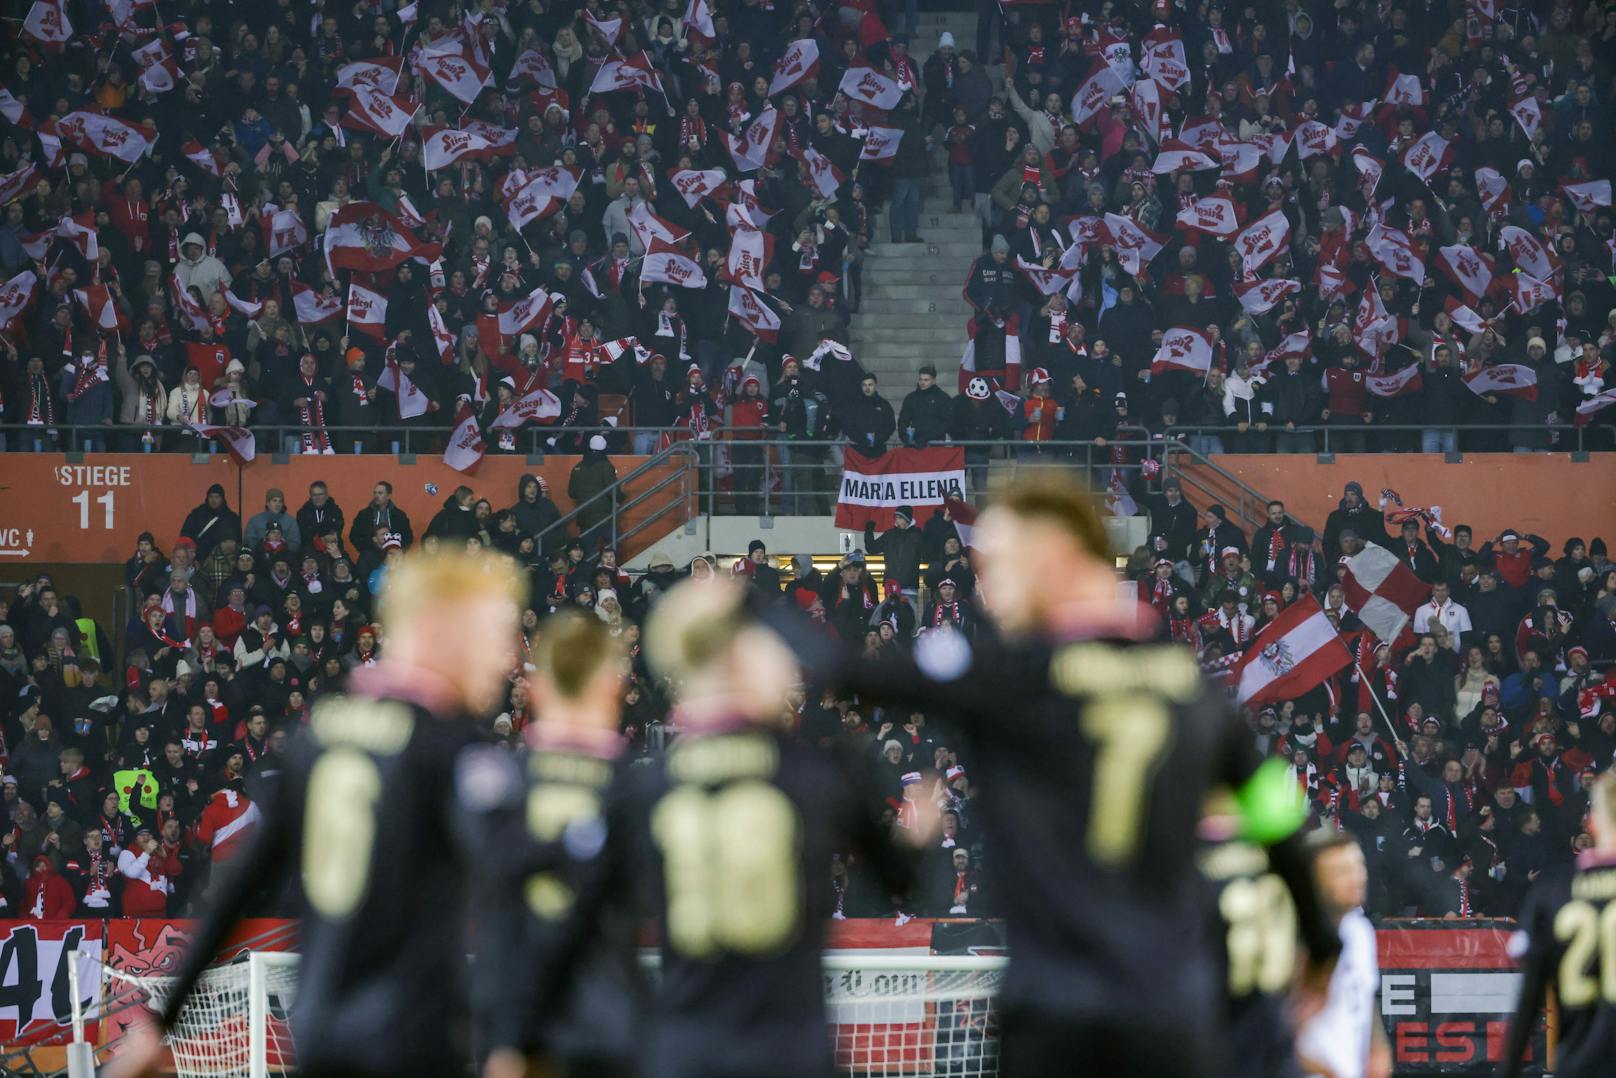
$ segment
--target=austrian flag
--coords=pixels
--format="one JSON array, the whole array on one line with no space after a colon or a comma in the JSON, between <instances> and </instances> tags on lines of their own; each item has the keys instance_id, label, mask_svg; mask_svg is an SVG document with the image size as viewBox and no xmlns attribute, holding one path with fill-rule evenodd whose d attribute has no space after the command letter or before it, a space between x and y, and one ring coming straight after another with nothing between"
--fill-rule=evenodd
<instances>
[{"instance_id":1,"label":"austrian flag","mask_svg":"<svg viewBox=\"0 0 1616 1078\"><path fill-rule=\"evenodd\" d=\"M1311 596L1305 596L1290 606L1256 636L1244 654L1231 670L1231 679L1237 687L1237 700L1243 705L1251 706L1279 699L1292 699L1306 694L1352 662L1352 655L1319 605Z\"/></svg>"}]
</instances>

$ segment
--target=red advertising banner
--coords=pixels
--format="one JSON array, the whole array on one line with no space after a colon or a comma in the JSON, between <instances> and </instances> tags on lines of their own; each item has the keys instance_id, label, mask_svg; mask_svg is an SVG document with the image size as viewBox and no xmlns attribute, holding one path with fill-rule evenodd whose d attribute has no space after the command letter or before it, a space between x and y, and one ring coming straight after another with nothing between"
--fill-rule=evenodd
<instances>
[{"instance_id":1,"label":"red advertising banner","mask_svg":"<svg viewBox=\"0 0 1616 1078\"><path fill-rule=\"evenodd\" d=\"M851 449L845 450L843 474L836 508L835 527L861 532L868 522L881 532L892 528L894 512L903 505L916 510L916 525L923 525L932 509L941 508L947 498L965 499L965 467L963 446L940 446L921 449L897 448L875 457L867 457Z\"/></svg>"},{"instance_id":2,"label":"red advertising banner","mask_svg":"<svg viewBox=\"0 0 1616 1078\"><path fill-rule=\"evenodd\" d=\"M1400 1075L1491 1073L1503 1056L1522 978L1506 949L1513 921L1412 922L1379 929L1377 937L1381 975L1380 1011L1392 1052L1394 1070ZM1527 1074L1543 1074L1545 1041L1542 1025L1530 1043Z\"/></svg>"}]
</instances>

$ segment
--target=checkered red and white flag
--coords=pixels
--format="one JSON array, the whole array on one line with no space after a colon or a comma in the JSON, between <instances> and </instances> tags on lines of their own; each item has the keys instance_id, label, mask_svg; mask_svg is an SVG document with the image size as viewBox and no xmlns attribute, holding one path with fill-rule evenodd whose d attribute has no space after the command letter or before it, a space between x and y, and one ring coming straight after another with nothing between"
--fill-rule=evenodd
<instances>
[{"instance_id":1,"label":"checkered red and white flag","mask_svg":"<svg viewBox=\"0 0 1616 1078\"><path fill-rule=\"evenodd\" d=\"M1430 595L1430 587L1418 579L1410 568L1383 547L1370 543L1346 561L1346 573L1342 580L1348 606L1357 612L1359 618L1379 639L1394 646L1416 610Z\"/></svg>"}]
</instances>

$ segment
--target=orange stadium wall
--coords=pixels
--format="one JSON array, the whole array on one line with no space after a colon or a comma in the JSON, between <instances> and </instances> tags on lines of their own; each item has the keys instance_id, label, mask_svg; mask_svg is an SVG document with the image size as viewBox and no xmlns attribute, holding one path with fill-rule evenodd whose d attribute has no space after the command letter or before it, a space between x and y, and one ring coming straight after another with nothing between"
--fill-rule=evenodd
<instances>
[{"instance_id":1,"label":"orange stadium wall","mask_svg":"<svg viewBox=\"0 0 1616 1078\"><path fill-rule=\"evenodd\" d=\"M1336 508L1346 482L1358 481L1372 505L1384 487L1397 491L1407 506L1441 506L1443 523L1472 525L1477 546L1508 528L1545 537L1558 557L1561 543L1572 536L1616 541L1616 455L1594 454L1581 463L1564 454L1474 454L1450 464L1437 454L1341 454L1327 464L1307 455L1232 454L1215 457L1215 463L1267 497L1282 500L1293 518L1321 529L1329 512ZM1205 466L1191 465L1183 469L1189 475L1208 472ZM1215 476L1206 477L1214 490L1220 486Z\"/></svg>"},{"instance_id":2,"label":"orange stadium wall","mask_svg":"<svg viewBox=\"0 0 1616 1078\"><path fill-rule=\"evenodd\" d=\"M221 483L243 522L262 509L264 492L273 486L282 489L293 512L306 500L309 482L322 478L349 517L368 502L375 481L387 479L419 536L455 486L464 483L499 509L515 503L519 477L527 472L543 476L553 499L564 514L574 507L566 493L568 478L579 457L550 455L537 465L518 457L487 457L472 475L459 474L436 458L417 458L413 464L393 456L290 457L278 462L265 456L240 467L224 456L196 458L175 454L75 454L0 454L0 580L17 580L48 566L121 563L132 555L139 533L150 530L165 551L170 549L188 512L201 502L210 484ZM671 487L623 516L624 528L662 512L678 502L678 486ZM631 485L627 498L689 465L674 460ZM621 477L643 463L647 458L627 455L612 458Z\"/></svg>"}]
</instances>

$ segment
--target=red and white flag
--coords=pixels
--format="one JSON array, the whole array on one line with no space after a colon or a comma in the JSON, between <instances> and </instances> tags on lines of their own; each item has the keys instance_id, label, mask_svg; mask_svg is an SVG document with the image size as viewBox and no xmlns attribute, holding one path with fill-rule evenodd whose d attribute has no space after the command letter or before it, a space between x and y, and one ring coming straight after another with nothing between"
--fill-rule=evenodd
<instances>
[{"instance_id":1,"label":"red and white flag","mask_svg":"<svg viewBox=\"0 0 1616 1078\"><path fill-rule=\"evenodd\" d=\"M1493 273L1490 259L1479 250L1464 244L1456 244L1439 248L1439 265L1450 279L1465 291L1471 302L1476 302L1492 287Z\"/></svg>"},{"instance_id":2,"label":"red and white flag","mask_svg":"<svg viewBox=\"0 0 1616 1078\"><path fill-rule=\"evenodd\" d=\"M1241 705L1252 706L1304 695L1352 663L1352 655L1316 600L1305 594L1260 631L1230 672L1230 679L1236 686L1236 699Z\"/></svg>"},{"instance_id":3,"label":"red and white flag","mask_svg":"<svg viewBox=\"0 0 1616 1078\"><path fill-rule=\"evenodd\" d=\"M1101 62L1079 86L1072 99L1071 110L1074 122L1081 126L1085 124L1104 107L1113 95L1126 92L1127 88L1123 80L1110 65Z\"/></svg>"},{"instance_id":4,"label":"red and white flag","mask_svg":"<svg viewBox=\"0 0 1616 1078\"><path fill-rule=\"evenodd\" d=\"M1222 178L1237 183L1244 183L1255 177L1255 173L1265 157L1263 149L1254 143L1237 141L1227 138L1218 140L1217 150L1224 174Z\"/></svg>"},{"instance_id":5,"label":"red and white flag","mask_svg":"<svg viewBox=\"0 0 1616 1078\"><path fill-rule=\"evenodd\" d=\"M1376 101L1367 101L1357 105L1343 106L1333 128L1339 142L1349 142L1356 137L1361 126L1368 121L1376 104Z\"/></svg>"},{"instance_id":6,"label":"red and white flag","mask_svg":"<svg viewBox=\"0 0 1616 1078\"><path fill-rule=\"evenodd\" d=\"M1181 124L1178 138L1181 142L1209 151L1215 147L1220 139L1226 138L1228 135L1219 118L1208 114L1186 116Z\"/></svg>"},{"instance_id":7,"label":"red and white flag","mask_svg":"<svg viewBox=\"0 0 1616 1078\"><path fill-rule=\"evenodd\" d=\"M757 293L743 286L735 285L730 288L727 310L729 314L761 340L772 344L777 340L781 322L778 314L760 299Z\"/></svg>"},{"instance_id":8,"label":"red and white flag","mask_svg":"<svg viewBox=\"0 0 1616 1078\"><path fill-rule=\"evenodd\" d=\"M388 390L395 395L401 419L410 419L426 414L430 405L429 398L401 368L397 360L395 347L388 347L382 372L377 377L377 388Z\"/></svg>"},{"instance_id":9,"label":"red and white flag","mask_svg":"<svg viewBox=\"0 0 1616 1078\"><path fill-rule=\"evenodd\" d=\"M545 288L541 286L527 296L499 313L498 320L499 331L502 336L514 338L536 325L542 324L552 310L553 302Z\"/></svg>"},{"instance_id":10,"label":"red and white flag","mask_svg":"<svg viewBox=\"0 0 1616 1078\"><path fill-rule=\"evenodd\" d=\"M1356 612L1361 622L1380 640L1395 647L1415 612L1430 596L1432 588L1419 579L1408 566L1383 547L1367 542L1361 551L1347 559L1342 583L1347 606Z\"/></svg>"},{"instance_id":11,"label":"red and white flag","mask_svg":"<svg viewBox=\"0 0 1616 1078\"><path fill-rule=\"evenodd\" d=\"M1452 152L1449 142L1434 131L1430 131L1411 144L1404 152L1400 160L1404 168L1428 184L1435 173L1446 166L1452 159Z\"/></svg>"},{"instance_id":12,"label":"red and white flag","mask_svg":"<svg viewBox=\"0 0 1616 1078\"><path fill-rule=\"evenodd\" d=\"M623 18L599 19L586 9L581 13L590 27L602 37L608 47L614 46L621 33L623 24Z\"/></svg>"},{"instance_id":13,"label":"red and white flag","mask_svg":"<svg viewBox=\"0 0 1616 1078\"><path fill-rule=\"evenodd\" d=\"M1205 330L1192 327L1172 327L1164 333L1161 346L1151 362L1150 369L1153 376L1176 370L1204 376L1209 373L1214 351L1212 338Z\"/></svg>"},{"instance_id":14,"label":"red and white flag","mask_svg":"<svg viewBox=\"0 0 1616 1078\"><path fill-rule=\"evenodd\" d=\"M508 84L517 84L523 79L530 79L538 86L556 90L558 86L557 76L551 63L544 53L538 48L529 48L522 52L513 64L507 80Z\"/></svg>"},{"instance_id":15,"label":"red and white flag","mask_svg":"<svg viewBox=\"0 0 1616 1078\"><path fill-rule=\"evenodd\" d=\"M1544 304L1558 298L1558 290L1551 281L1541 280L1522 270L1518 270L1508 278L1508 289L1513 306L1523 314L1529 314Z\"/></svg>"},{"instance_id":16,"label":"red and white flag","mask_svg":"<svg viewBox=\"0 0 1616 1078\"><path fill-rule=\"evenodd\" d=\"M860 154L859 161L885 162L894 159L904 134L903 129L877 126L871 126L867 130Z\"/></svg>"},{"instance_id":17,"label":"red and white flag","mask_svg":"<svg viewBox=\"0 0 1616 1078\"><path fill-rule=\"evenodd\" d=\"M1578 183L1560 183L1560 189L1580 213L1593 214L1598 207L1610 207L1612 203L1612 181L1608 179L1599 179Z\"/></svg>"},{"instance_id":18,"label":"red and white flag","mask_svg":"<svg viewBox=\"0 0 1616 1078\"><path fill-rule=\"evenodd\" d=\"M66 0L35 0L23 21L23 33L43 43L54 45L66 44L75 34L68 18Z\"/></svg>"},{"instance_id":19,"label":"red and white flag","mask_svg":"<svg viewBox=\"0 0 1616 1078\"><path fill-rule=\"evenodd\" d=\"M1402 74L1393 69L1389 75L1384 97L1386 104L1394 106L1422 106L1425 101L1425 94L1420 77L1416 74Z\"/></svg>"},{"instance_id":20,"label":"red and white flag","mask_svg":"<svg viewBox=\"0 0 1616 1078\"><path fill-rule=\"evenodd\" d=\"M1129 97L1130 106L1142 129L1152 142L1159 142L1166 136L1167 126L1162 104L1161 89L1155 81L1148 79L1141 79L1134 82Z\"/></svg>"},{"instance_id":21,"label":"red and white flag","mask_svg":"<svg viewBox=\"0 0 1616 1078\"><path fill-rule=\"evenodd\" d=\"M1361 147L1354 147L1351 155L1353 164L1359 176L1359 187L1364 193L1366 200L1373 201L1373 197L1384 172L1384 163Z\"/></svg>"},{"instance_id":22,"label":"red and white flag","mask_svg":"<svg viewBox=\"0 0 1616 1078\"><path fill-rule=\"evenodd\" d=\"M1594 416L1600 412L1616 404L1616 387L1602 392L1585 400L1577 406L1573 421L1575 426L1585 426L1593 422Z\"/></svg>"},{"instance_id":23,"label":"red and white flag","mask_svg":"<svg viewBox=\"0 0 1616 1078\"><path fill-rule=\"evenodd\" d=\"M1367 391L1374 395L1385 398L1390 398L1417 393L1423 389L1423 383L1420 364L1416 362L1393 374L1366 374L1364 380Z\"/></svg>"},{"instance_id":24,"label":"red and white flag","mask_svg":"<svg viewBox=\"0 0 1616 1078\"><path fill-rule=\"evenodd\" d=\"M902 97L903 92L896 81L867 66L859 65L848 68L837 88L851 99L885 111L896 108Z\"/></svg>"},{"instance_id":25,"label":"red and white flag","mask_svg":"<svg viewBox=\"0 0 1616 1078\"><path fill-rule=\"evenodd\" d=\"M292 280L293 302L298 322L305 325L317 324L337 317L343 314L345 307L341 299L336 296L328 296L300 282Z\"/></svg>"},{"instance_id":26,"label":"red and white flag","mask_svg":"<svg viewBox=\"0 0 1616 1078\"><path fill-rule=\"evenodd\" d=\"M228 305L250 319L256 319L262 310L263 302L245 300L221 285L219 291L224 297Z\"/></svg>"},{"instance_id":27,"label":"red and white flag","mask_svg":"<svg viewBox=\"0 0 1616 1078\"><path fill-rule=\"evenodd\" d=\"M458 402L453 430L443 458L445 464L458 471L468 473L474 470L484 457L486 449L475 411L469 399L463 396Z\"/></svg>"},{"instance_id":28,"label":"red and white flag","mask_svg":"<svg viewBox=\"0 0 1616 1078\"><path fill-rule=\"evenodd\" d=\"M716 40L716 33L707 0L688 0L682 20L683 24L697 35L709 42Z\"/></svg>"},{"instance_id":29,"label":"red and white flag","mask_svg":"<svg viewBox=\"0 0 1616 1078\"><path fill-rule=\"evenodd\" d=\"M744 226L733 229L726 265L726 274L730 281L757 291L764 291L764 276L772 260L774 237L758 229Z\"/></svg>"},{"instance_id":30,"label":"red and white flag","mask_svg":"<svg viewBox=\"0 0 1616 1078\"><path fill-rule=\"evenodd\" d=\"M1450 296L1445 299L1444 308L1450 317L1453 323L1472 333L1484 333L1491 323L1483 318L1471 308L1458 302L1456 298Z\"/></svg>"},{"instance_id":31,"label":"red and white flag","mask_svg":"<svg viewBox=\"0 0 1616 1078\"><path fill-rule=\"evenodd\" d=\"M561 403L558 397L547 389L539 388L512 400L509 405L494 418L490 425L495 429L516 429L530 422L540 422L558 417L561 413Z\"/></svg>"},{"instance_id":32,"label":"red and white flag","mask_svg":"<svg viewBox=\"0 0 1616 1078\"><path fill-rule=\"evenodd\" d=\"M653 239L648 247L641 268L641 281L666 283L684 288L705 288L707 280L699 264L677 247L658 239Z\"/></svg>"},{"instance_id":33,"label":"red and white flag","mask_svg":"<svg viewBox=\"0 0 1616 1078\"><path fill-rule=\"evenodd\" d=\"M256 456L256 440L253 431L243 427L202 424L188 422L184 425L203 437L215 439L223 445L228 455L238 464L250 463Z\"/></svg>"},{"instance_id":34,"label":"red and white flag","mask_svg":"<svg viewBox=\"0 0 1616 1078\"><path fill-rule=\"evenodd\" d=\"M1536 237L1526 230L1514 225L1506 225L1500 231L1499 235L1516 266L1535 277L1546 281L1554 276L1556 267L1545 245Z\"/></svg>"},{"instance_id":35,"label":"red and white flag","mask_svg":"<svg viewBox=\"0 0 1616 1078\"><path fill-rule=\"evenodd\" d=\"M813 146L804 144L796 155L803 166L808 180L823 199L828 199L834 196L845 178L841 170L837 168L830 158L818 152Z\"/></svg>"},{"instance_id":36,"label":"red and white flag","mask_svg":"<svg viewBox=\"0 0 1616 1078\"><path fill-rule=\"evenodd\" d=\"M1404 231L1377 224L1368 233L1365 240L1366 246L1376 261L1390 274L1408 279L1423 287L1426 278L1425 267L1413 249L1409 235Z\"/></svg>"},{"instance_id":37,"label":"red and white flag","mask_svg":"<svg viewBox=\"0 0 1616 1078\"><path fill-rule=\"evenodd\" d=\"M510 129L506 138L506 129L491 129L497 137L489 137L490 131L433 126L422 128L423 156L425 168L430 171L441 169L464 157L485 160L497 156L514 154L517 131Z\"/></svg>"},{"instance_id":38,"label":"red and white flag","mask_svg":"<svg viewBox=\"0 0 1616 1078\"><path fill-rule=\"evenodd\" d=\"M429 263L442 255L441 245L421 243L396 217L370 202L354 202L340 208L329 218L323 242L324 250L331 269L347 269L375 273L393 269L408 259L417 258Z\"/></svg>"},{"instance_id":39,"label":"red and white flag","mask_svg":"<svg viewBox=\"0 0 1616 1078\"><path fill-rule=\"evenodd\" d=\"M1246 284L1237 283L1232 287L1244 311L1251 315L1260 315L1272 309L1287 295L1301 293L1302 286L1299 280L1270 278L1257 280Z\"/></svg>"},{"instance_id":40,"label":"red and white flag","mask_svg":"<svg viewBox=\"0 0 1616 1078\"><path fill-rule=\"evenodd\" d=\"M1310 120L1298 125L1293 133L1298 152L1298 158L1304 160L1312 156L1329 153L1337 148L1340 140L1334 128L1315 120Z\"/></svg>"},{"instance_id":41,"label":"red and white flag","mask_svg":"<svg viewBox=\"0 0 1616 1078\"><path fill-rule=\"evenodd\" d=\"M350 89L368 87L386 94L393 94L396 90L403 59L395 56L353 61L338 68L336 83L337 88Z\"/></svg>"},{"instance_id":42,"label":"red and white flag","mask_svg":"<svg viewBox=\"0 0 1616 1078\"><path fill-rule=\"evenodd\" d=\"M452 364L454 356L455 338L448 330L441 315L434 304L428 303L427 308L427 318L436 351L442 364Z\"/></svg>"},{"instance_id":43,"label":"red and white flag","mask_svg":"<svg viewBox=\"0 0 1616 1078\"><path fill-rule=\"evenodd\" d=\"M790 42L781 56L776 62L768 93L772 97L816 74L819 67L819 51L817 41L812 38L804 38Z\"/></svg>"},{"instance_id":44,"label":"red and white flag","mask_svg":"<svg viewBox=\"0 0 1616 1078\"><path fill-rule=\"evenodd\" d=\"M295 209L279 209L266 204L265 209L270 211L265 215L263 225L265 230L266 244L269 257L275 258L308 242L310 235L308 229Z\"/></svg>"},{"instance_id":45,"label":"red and white flag","mask_svg":"<svg viewBox=\"0 0 1616 1078\"><path fill-rule=\"evenodd\" d=\"M727 173L720 169L699 170L687 169L670 172L670 179L675 189L687 203L688 207L693 208L704 198L712 195L720 190L728 180Z\"/></svg>"},{"instance_id":46,"label":"red and white flag","mask_svg":"<svg viewBox=\"0 0 1616 1078\"><path fill-rule=\"evenodd\" d=\"M471 105L491 79L490 69L480 65L470 56L435 55L431 56L416 55L411 58L412 68L424 79L436 85L464 104Z\"/></svg>"},{"instance_id":47,"label":"red and white flag","mask_svg":"<svg viewBox=\"0 0 1616 1078\"><path fill-rule=\"evenodd\" d=\"M955 445L921 449L895 448L875 457L866 457L850 447L844 453L844 464L834 523L839 529L862 531L871 520L878 531L892 528L895 512L902 506L913 507L929 518L931 509L941 509L947 500L965 498L965 463L963 447Z\"/></svg>"},{"instance_id":48,"label":"red and white flag","mask_svg":"<svg viewBox=\"0 0 1616 1078\"><path fill-rule=\"evenodd\" d=\"M91 323L99 330L115 332L118 328L118 312L107 285L94 284L81 289L73 289L74 299L89 313Z\"/></svg>"},{"instance_id":49,"label":"red and white flag","mask_svg":"<svg viewBox=\"0 0 1616 1078\"><path fill-rule=\"evenodd\" d=\"M1234 238L1234 246L1240 254L1245 273L1254 273L1276 257L1288 244L1291 231L1289 221L1281 210L1276 209L1248 226Z\"/></svg>"},{"instance_id":50,"label":"red and white flag","mask_svg":"<svg viewBox=\"0 0 1616 1078\"><path fill-rule=\"evenodd\" d=\"M1106 213L1104 219L1104 231L1108 241L1115 249L1118 261L1129 274L1137 277L1165 246L1165 238L1154 234L1130 218L1119 214Z\"/></svg>"},{"instance_id":51,"label":"red and white flag","mask_svg":"<svg viewBox=\"0 0 1616 1078\"><path fill-rule=\"evenodd\" d=\"M1140 70L1147 78L1156 83L1166 92L1173 93L1190 83L1190 75L1183 40L1176 31L1158 25L1148 33L1143 40L1141 49Z\"/></svg>"},{"instance_id":52,"label":"red and white flag","mask_svg":"<svg viewBox=\"0 0 1616 1078\"><path fill-rule=\"evenodd\" d=\"M188 288L182 285L177 275L172 278L174 304L182 320L193 331L200 332L211 327L206 310ZM297 287L294 281L294 289Z\"/></svg>"},{"instance_id":53,"label":"red and white flag","mask_svg":"<svg viewBox=\"0 0 1616 1078\"><path fill-rule=\"evenodd\" d=\"M160 94L172 91L185 76L173 58L165 53L153 62L142 67L137 77L140 85L152 94Z\"/></svg>"},{"instance_id":54,"label":"red and white flag","mask_svg":"<svg viewBox=\"0 0 1616 1078\"><path fill-rule=\"evenodd\" d=\"M1385 354L1388 348L1399 339L1401 334L1398 319L1387 310L1376 288L1371 287L1365 289L1353 318L1351 328L1355 342L1364 353L1377 358Z\"/></svg>"},{"instance_id":55,"label":"red and white flag","mask_svg":"<svg viewBox=\"0 0 1616 1078\"><path fill-rule=\"evenodd\" d=\"M1022 356L1019 313L1012 313L1003 324L1005 381L1010 389L1019 389L1021 376ZM958 372L958 390L964 393L978 369L976 358L975 337L978 331L977 318L971 318L967 323L968 342L963 352Z\"/></svg>"},{"instance_id":56,"label":"red and white flag","mask_svg":"<svg viewBox=\"0 0 1616 1078\"><path fill-rule=\"evenodd\" d=\"M668 244L679 243L689 236L689 232L659 216L651 208L649 203L641 202L633 207L626 215L631 229L643 248L649 249L653 242L658 241Z\"/></svg>"},{"instance_id":57,"label":"red and white flag","mask_svg":"<svg viewBox=\"0 0 1616 1078\"><path fill-rule=\"evenodd\" d=\"M1509 103L1508 110L1515 119L1529 142L1534 137L1542 122L1542 110L1534 95L1522 95Z\"/></svg>"},{"instance_id":58,"label":"red and white flag","mask_svg":"<svg viewBox=\"0 0 1616 1078\"><path fill-rule=\"evenodd\" d=\"M31 127L32 123L22 103L4 87L0 85L0 117L14 125L26 128Z\"/></svg>"},{"instance_id":59,"label":"red and white flag","mask_svg":"<svg viewBox=\"0 0 1616 1078\"><path fill-rule=\"evenodd\" d=\"M345 317L350 326L378 340L384 338L388 302L386 297L355 283L350 285Z\"/></svg>"},{"instance_id":60,"label":"red and white flag","mask_svg":"<svg viewBox=\"0 0 1616 1078\"><path fill-rule=\"evenodd\" d=\"M1227 194L1218 193L1202 198L1193 198L1176 217L1176 225L1192 230L1223 238L1234 235L1240 228L1239 211L1235 201Z\"/></svg>"},{"instance_id":61,"label":"red and white flag","mask_svg":"<svg viewBox=\"0 0 1616 1078\"><path fill-rule=\"evenodd\" d=\"M590 93L601 93L631 90L637 88L660 89L660 79L643 52L626 59L611 59L602 64L591 84Z\"/></svg>"},{"instance_id":62,"label":"red and white flag","mask_svg":"<svg viewBox=\"0 0 1616 1078\"><path fill-rule=\"evenodd\" d=\"M1471 391L1479 396L1493 395L1518 397L1528 400L1535 400L1538 392L1536 373L1529 367L1519 364L1501 364L1493 366L1484 367L1464 375L1461 380Z\"/></svg>"},{"instance_id":63,"label":"red and white flag","mask_svg":"<svg viewBox=\"0 0 1616 1078\"><path fill-rule=\"evenodd\" d=\"M391 139L401 138L419 107L415 99L392 96L372 86L360 85L338 90L349 97L349 108L339 123L351 129L379 134Z\"/></svg>"},{"instance_id":64,"label":"red and white flag","mask_svg":"<svg viewBox=\"0 0 1616 1078\"><path fill-rule=\"evenodd\" d=\"M43 179L34 164L28 163L13 173L0 177L0 207L26 194Z\"/></svg>"},{"instance_id":65,"label":"red and white flag","mask_svg":"<svg viewBox=\"0 0 1616 1078\"><path fill-rule=\"evenodd\" d=\"M118 118L94 112L80 110L70 113L56 122L60 136L87 152L120 160L131 165L150 153L157 137L148 138L142 130Z\"/></svg>"},{"instance_id":66,"label":"red and white flag","mask_svg":"<svg viewBox=\"0 0 1616 1078\"><path fill-rule=\"evenodd\" d=\"M1305 359L1311 356L1311 331L1304 323L1303 328L1282 338L1274 348L1266 353L1261 361L1251 365L1251 373L1264 376L1274 365L1283 365L1286 358L1293 355Z\"/></svg>"},{"instance_id":67,"label":"red and white flag","mask_svg":"<svg viewBox=\"0 0 1616 1078\"><path fill-rule=\"evenodd\" d=\"M181 153L190 161L205 172L217 178L222 175L220 168L212 152L198 141L193 139L188 141L181 146Z\"/></svg>"},{"instance_id":68,"label":"red and white flag","mask_svg":"<svg viewBox=\"0 0 1616 1078\"><path fill-rule=\"evenodd\" d=\"M1485 211L1490 215L1502 215L1512 199L1512 193L1507 180L1496 170L1486 166L1476 169L1475 176L1478 193Z\"/></svg>"},{"instance_id":69,"label":"red and white flag","mask_svg":"<svg viewBox=\"0 0 1616 1078\"><path fill-rule=\"evenodd\" d=\"M37 274L30 270L24 270L0 287L0 330L9 330L13 321L26 311L31 303L38 284Z\"/></svg>"},{"instance_id":70,"label":"red and white flag","mask_svg":"<svg viewBox=\"0 0 1616 1078\"><path fill-rule=\"evenodd\" d=\"M1221 167L1221 163L1196 147L1180 140L1170 139L1163 142L1152 166L1152 172L1159 175L1182 171L1195 171Z\"/></svg>"}]
</instances>

